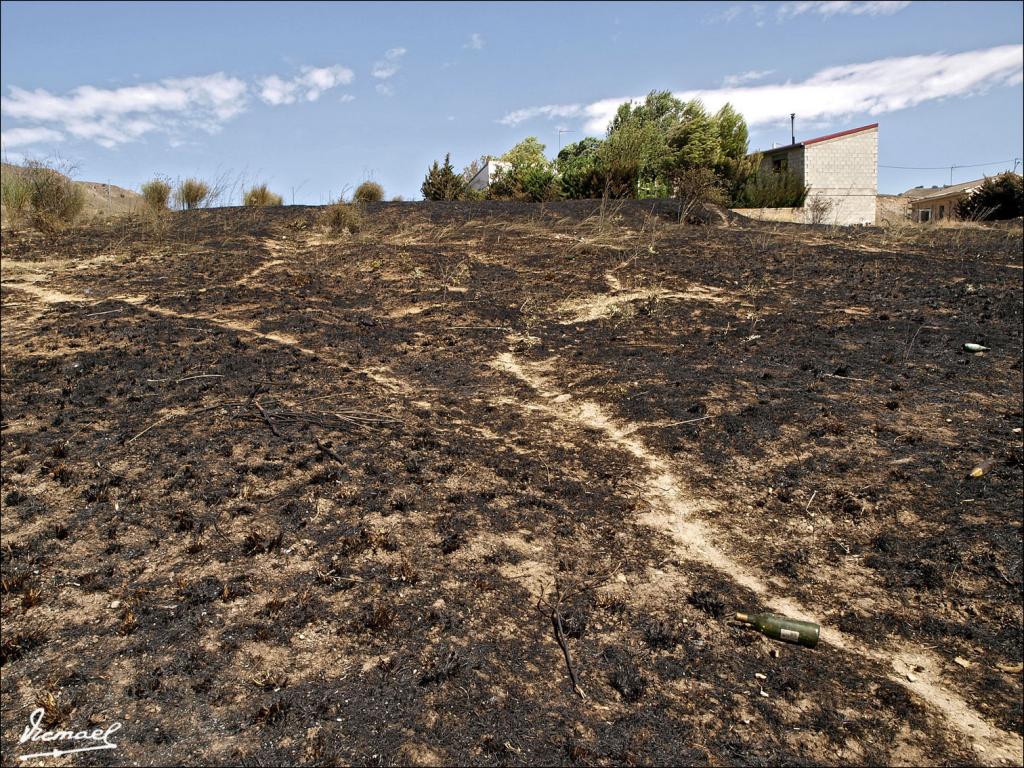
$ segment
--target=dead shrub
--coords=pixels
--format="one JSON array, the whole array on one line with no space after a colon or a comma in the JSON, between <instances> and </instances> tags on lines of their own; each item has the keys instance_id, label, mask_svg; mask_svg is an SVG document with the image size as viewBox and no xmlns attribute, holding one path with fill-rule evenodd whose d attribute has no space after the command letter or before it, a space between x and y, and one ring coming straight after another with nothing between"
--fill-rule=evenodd
<instances>
[{"instance_id":1,"label":"dead shrub","mask_svg":"<svg viewBox=\"0 0 1024 768\"><path fill-rule=\"evenodd\" d=\"M805 205L807 219L809 224L821 224L825 223L833 209L833 201L820 195L815 195L808 200Z\"/></svg>"},{"instance_id":2,"label":"dead shrub","mask_svg":"<svg viewBox=\"0 0 1024 768\"><path fill-rule=\"evenodd\" d=\"M324 223L331 232L336 233L346 232L350 234L357 234L363 226L363 214L358 204L339 201L326 208L323 215Z\"/></svg>"}]
</instances>

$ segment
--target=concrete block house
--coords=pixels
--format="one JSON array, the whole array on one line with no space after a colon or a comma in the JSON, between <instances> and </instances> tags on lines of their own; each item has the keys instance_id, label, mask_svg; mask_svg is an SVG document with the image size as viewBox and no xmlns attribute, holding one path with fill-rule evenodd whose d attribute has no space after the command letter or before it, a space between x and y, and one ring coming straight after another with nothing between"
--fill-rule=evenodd
<instances>
[{"instance_id":1,"label":"concrete block house","mask_svg":"<svg viewBox=\"0 0 1024 768\"><path fill-rule=\"evenodd\" d=\"M826 201L831 207L821 223L846 225L874 224L876 220L878 149L878 123L860 127L762 151L762 168L777 170L787 169L802 176L804 184L810 188L804 208L804 219L807 220L808 205L816 198Z\"/></svg>"}]
</instances>

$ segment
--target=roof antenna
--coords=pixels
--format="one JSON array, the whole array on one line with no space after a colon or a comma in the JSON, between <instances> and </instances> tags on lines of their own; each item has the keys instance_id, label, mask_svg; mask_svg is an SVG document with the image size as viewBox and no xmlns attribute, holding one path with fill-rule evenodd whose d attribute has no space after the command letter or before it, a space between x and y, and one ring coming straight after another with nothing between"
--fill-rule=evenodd
<instances>
[{"instance_id":1,"label":"roof antenna","mask_svg":"<svg viewBox=\"0 0 1024 768\"><path fill-rule=\"evenodd\" d=\"M791 121L791 144L796 145L795 136L795 113L790 113Z\"/></svg>"}]
</instances>

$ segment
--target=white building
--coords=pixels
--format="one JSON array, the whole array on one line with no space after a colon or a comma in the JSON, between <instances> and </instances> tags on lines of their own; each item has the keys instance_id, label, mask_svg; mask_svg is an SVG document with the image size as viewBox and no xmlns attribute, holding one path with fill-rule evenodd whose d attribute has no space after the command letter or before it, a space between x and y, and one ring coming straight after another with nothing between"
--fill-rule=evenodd
<instances>
[{"instance_id":1,"label":"white building","mask_svg":"<svg viewBox=\"0 0 1024 768\"><path fill-rule=\"evenodd\" d=\"M876 219L878 148L878 123L831 134L762 152L762 168L780 170L787 168L801 176L804 184L810 188L804 207L804 219L809 220L811 207L816 199L825 203L818 206L818 210L829 209L820 222L845 225L858 224L874 224Z\"/></svg>"},{"instance_id":2,"label":"white building","mask_svg":"<svg viewBox=\"0 0 1024 768\"><path fill-rule=\"evenodd\" d=\"M474 190L481 191L487 188L495 179L498 173L506 170L511 167L511 163L492 159L485 163L476 174L469 182L469 187Z\"/></svg>"}]
</instances>

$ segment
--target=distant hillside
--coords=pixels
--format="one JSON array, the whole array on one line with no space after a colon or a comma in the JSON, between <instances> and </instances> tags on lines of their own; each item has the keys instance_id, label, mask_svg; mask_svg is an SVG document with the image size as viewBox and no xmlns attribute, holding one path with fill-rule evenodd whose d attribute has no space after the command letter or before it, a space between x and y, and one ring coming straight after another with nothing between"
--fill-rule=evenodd
<instances>
[{"instance_id":1,"label":"distant hillside","mask_svg":"<svg viewBox=\"0 0 1024 768\"><path fill-rule=\"evenodd\" d=\"M114 216L132 211L142 200L141 195L136 192L113 185L87 181L74 181L76 185L84 190L85 198L85 206L83 210L83 219L90 219L98 217ZM7 163L2 163L2 174L6 175L10 173L18 174L24 171L23 167ZM3 211L3 220L6 225L6 211Z\"/></svg>"}]
</instances>

